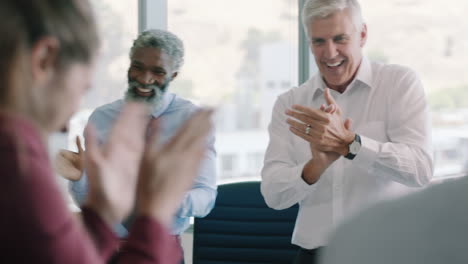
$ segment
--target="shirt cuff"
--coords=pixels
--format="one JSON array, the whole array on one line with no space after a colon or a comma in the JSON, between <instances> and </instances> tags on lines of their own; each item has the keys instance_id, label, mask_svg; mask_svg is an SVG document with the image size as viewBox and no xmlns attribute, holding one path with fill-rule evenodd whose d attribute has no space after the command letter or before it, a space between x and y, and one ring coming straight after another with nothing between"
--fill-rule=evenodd
<instances>
[{"instance_id":1,"label":"shirt cuff","mask_svg":"<svg viewBox=\"0 0 468 264\"><path fill-rule=\"evenodd\" d=\"M374 140L364 136L360 136L361 138L361 147L355 158L352 161L352 163L365 170L368 171L377 158L378 154L380 151L380 142Z\"/></svg>"},{"instance_id":2,"label":"shirt cuff","mask_svg":"<svg viewBox=\"0 0 468 264\"><path fill-rule=\"evenodd\" d=\"M307 161L305 162L304 162L297 167L298 169L298 171L293 175L298 175L298 179L296 182L296 189L300 192L306 192L308 193L313 191L317 188L317 184L316 183L309 185L302 177L303 170L308 161Z\"/></svg>"}]
</instances>

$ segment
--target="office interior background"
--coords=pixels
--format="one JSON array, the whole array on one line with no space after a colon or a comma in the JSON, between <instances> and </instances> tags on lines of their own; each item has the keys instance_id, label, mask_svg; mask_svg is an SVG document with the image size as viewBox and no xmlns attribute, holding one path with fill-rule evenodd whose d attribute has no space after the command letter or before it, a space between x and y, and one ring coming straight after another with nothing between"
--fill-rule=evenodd
<instances>
[{"instance_id":1,"label":"office interior background","mask_svg":"<svg viewBox=\"0 0 468 264\"><path fill-rule=\"evenodd\" d=\"M219 184L238 181L259 180L265 151L268 141L267 127L270 120L272 107L278 95L303 82L316 72L316 67L303 32L299 12L304 0L132 0L92 0L99 23L102 40L102 46L93 87L82 102L81 109L71 120L66 147L75 151L74 137L81 134L89 116L94 108L122 97L127 87L128 51L138 33L147 28L164 28L178 35L184 42L186 50L185 64L169 90L200 105L212 106L218 110L215 117L217 160L217 175ZM468 57L468 34L463 30L468 28L468 20L463 16L468 7L468 0L453 0L449 3L435 0L360 0L365 20L368 26L368 41L364 50L365 55L373 60L404 65L416 70L423 82L431 109L433 131L433 151L435 162L434 184L451 178L463 176L468 168L468 76L466 65ZM184 239L184 246L190 248L190 233ZM186 263L190 262L190 249L186 254Z\"/></svg>"}]
</instances>

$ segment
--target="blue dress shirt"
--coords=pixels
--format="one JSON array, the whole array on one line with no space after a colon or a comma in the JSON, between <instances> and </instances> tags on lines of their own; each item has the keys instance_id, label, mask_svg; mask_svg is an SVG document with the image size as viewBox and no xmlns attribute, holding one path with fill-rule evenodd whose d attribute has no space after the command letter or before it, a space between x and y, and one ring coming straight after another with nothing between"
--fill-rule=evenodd
<instances>
[{"instance_id":1,"label":"blue dress shirt","mask_svg":"<svg viewBox=\"0 0 468 264\"><path fill-rule=\"evenodd\" d=\"M215 161L216 153L214 146L215 138L212 133L207 140L207 150L205 156L191 190L186 194L173 222L172 231L173 235L180 235L190 226L189 217L204 217L210 212L214 205L217 194ZM190 102L179 97L171 93L166 93L161 102L163 107L160 107L152 113L152 118L159 118L159 124L160 136L158 140L162 143L166 142L175 134L178 129L191 115L191 114L199 108ZM124 104L124 100L118 100L114 102L97 108L91 115L89 120L95 127L98 139L100 143L104 143L113 124ZM73 197L79 204L83 203L87 193L87 178L86 172L80 180L70 184L70 190ZM120 237L124 237L128 234L127 229L132 221L132 216L123 223L115 227L115 230Z\"/></svg>"}]
</instances>

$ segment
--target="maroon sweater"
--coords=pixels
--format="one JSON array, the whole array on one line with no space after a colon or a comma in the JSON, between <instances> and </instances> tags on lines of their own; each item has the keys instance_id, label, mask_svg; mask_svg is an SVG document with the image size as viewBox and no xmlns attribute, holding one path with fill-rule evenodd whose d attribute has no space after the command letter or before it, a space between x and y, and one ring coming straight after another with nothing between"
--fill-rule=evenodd
<instances>
[{"instance_id":1,"label":"maroon sweater","mask_svg":"<svg viewBox=\"0 0 468 264\"><path fill-rule=\"evenodd\" d=\"M0 263L45 263L49 264L58 263L62 264L85 263L106 263L112 256L118 252L118 263L179 263L181 259L180 247L176 241L161 224L149 217L141 217L137 219L130 233L127 243L119 250L119 240L107 225L91 209L83 208L83 221L87 232L83 229L78 221L69 212L54 178L47 151L35 126L23 118L9 114L0 113L0 166L1 170L0 191Z\"/></svg>"}]
</instances>

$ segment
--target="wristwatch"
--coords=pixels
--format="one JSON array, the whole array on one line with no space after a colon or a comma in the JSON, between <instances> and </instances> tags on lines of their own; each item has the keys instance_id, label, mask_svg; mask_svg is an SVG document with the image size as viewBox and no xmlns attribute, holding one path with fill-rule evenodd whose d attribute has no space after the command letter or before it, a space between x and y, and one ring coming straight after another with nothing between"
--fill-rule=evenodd
<instances>
[{"instance_id":1,"label":"wristwatch","mask_svg":"<svg viewBox=\"0 0 468 264\"><path fill-rule=\"evenodd\" d=\"M348 145L349 150L348 154L345 156L344 157L350 160L353 160L359 151L361 147L361 139L359 135L357 134L355 134L355 138L349 146Z\"/></svg>"}]
</instances>

